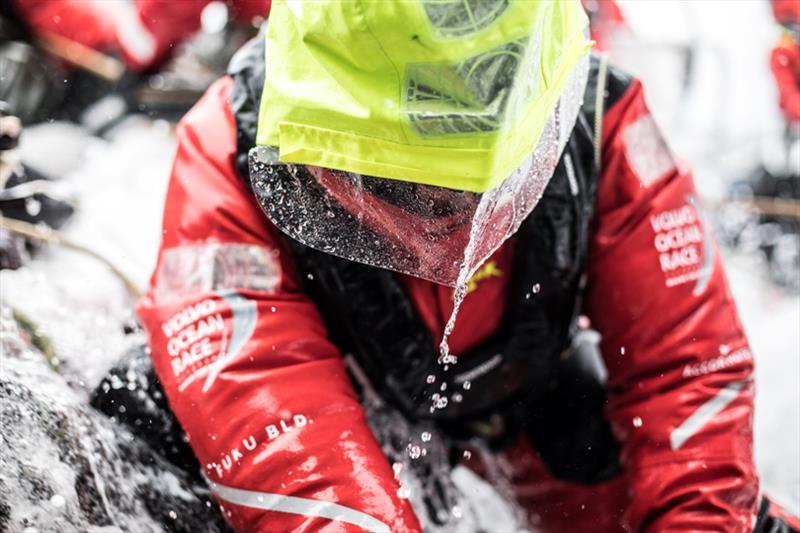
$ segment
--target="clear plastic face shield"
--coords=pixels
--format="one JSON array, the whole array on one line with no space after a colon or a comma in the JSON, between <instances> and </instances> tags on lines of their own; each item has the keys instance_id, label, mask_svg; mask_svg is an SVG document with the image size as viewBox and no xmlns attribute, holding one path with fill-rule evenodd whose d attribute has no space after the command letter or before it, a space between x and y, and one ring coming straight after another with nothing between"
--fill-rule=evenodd
<instances>
[{"instance_id":1,"label":"clear plastic face shield","mask_svg":"<svg viewBox=\"0 0 800 533\"><path fill-rule=\"evenodd\" d=\"M484 193L476 193L374 177L343 171L279 162L277 148L254 147L249 154L250 177L255 195L269 220L290 237L312 248L353 261L391 270L450 286L456 286L460 278L465 282L505 240L512 236L539 201L552 175L576 121L583 100L589 61L586 55L576 66L550 117L534 151L500 184Z\"/></svg>"}]
</instances>

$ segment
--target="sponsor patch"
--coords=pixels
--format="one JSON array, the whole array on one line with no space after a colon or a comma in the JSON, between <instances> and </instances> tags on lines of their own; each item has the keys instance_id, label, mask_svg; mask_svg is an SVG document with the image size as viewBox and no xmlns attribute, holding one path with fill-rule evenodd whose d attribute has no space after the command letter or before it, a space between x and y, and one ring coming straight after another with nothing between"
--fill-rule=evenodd
<instances>
[{"instance_id":1,"label":"sponsor patch","mask_svg":"<svg viewBox=\"0 0 800 533\"><path fill-rule=\"evenodd\" d=\"M665 286L672 287L695 281L693 294L698 295L704 290L712 273L714 254L713 241L706 231L699 205L695 197L687 196L686 203L681 206L656 213L650 217L649 222L654 233L653 245L658 255L659 266L665 276Z\"/></svg>"},{"instance_id":2,"label":"sponsor patch","mask_svg":"<svg viewBox=\"0 0 800 533\"><path fill-rule=\"evenodd\" d=\"M743 362L752 361L752 355L749 347L745 347L730 353L722 353L716 357L711 358L697 364L689 364L684 367L682 374L684 378L696 377L715 372L738 364Z\"/></svg>"},{"instance_id":3,"label":"sponsor patch","mask_svg":"<svg viewBox=\"0 0 800 533\"><path fill-rule=\"evenodd\" d=\"M188 306L173 315L161 324L161 329L166 339L166 351L170 358L170 365L179 391L183 391L198 378L205 376L202 392L207 392L225 366L239 354L254 332L257 319L257 307L255 302L244 297L234 291L227 290L216 293L216 297L206 299ZM229 312L231 321L225 323Z\"/></svg>"},{"instance_id":4,"label":"sponsor patch","mask_svg":"<svg viewBox=\"0 0 800 533\"><path fill-rule=\"evenodd\" d=\"M203 292L223 291L233 289L255 290L273 293L278 290L281 276L281 269L278 257L278 250L257 245L220 243L206 243L197 245L185 246L168 249L163 252L157 276L158 281L153 293L157 300L166 300L179 298Z\"/></svg>"},{"instance_id":5,"label":"sponsor patch","mask_svg":"<svg viewBox=\"0 0 800 533\"><path fill-rule=\"evenodd\" d=\"M650 114L646 114L627 126L622 135L627 160L642 185L646 188L675 167L675 161L656 123Z\"/></svg>"}]
</instances>

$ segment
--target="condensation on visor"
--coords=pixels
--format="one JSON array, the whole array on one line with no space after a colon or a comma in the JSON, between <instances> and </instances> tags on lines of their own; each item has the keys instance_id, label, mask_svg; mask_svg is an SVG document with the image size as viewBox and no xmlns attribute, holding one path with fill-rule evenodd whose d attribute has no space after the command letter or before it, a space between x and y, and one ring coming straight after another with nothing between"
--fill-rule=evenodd
<instances>
[{"instance_id":1,"label":"condensation on visor","mask_svg":"<svg viewBox=\"0 0 800 533\"><path fill-rule=\"evenodd\" d=\"M249 155L250 178L255 196L269 220L290 237L312 248L353 261L391 270L455 287L460 277L466 280L509 237L513 235L538 202L553 173L575 123L582 102L588 69L588 56L578 66L549 119L535 150L515 171L495 188L480 194L363 175L343 171L279 162L276 148L259 146L252 149Z\"/></svg>"}]
</instances>

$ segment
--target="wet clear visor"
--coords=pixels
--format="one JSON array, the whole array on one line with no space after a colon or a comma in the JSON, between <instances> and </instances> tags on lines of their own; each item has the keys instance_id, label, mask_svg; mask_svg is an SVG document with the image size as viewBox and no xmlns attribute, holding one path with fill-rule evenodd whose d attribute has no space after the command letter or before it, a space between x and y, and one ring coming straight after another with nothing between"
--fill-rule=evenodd
<instances>
[{"instance_id":1,"label":"wet clear visor","mask_svg":"<svg viewBox=\"0 0 800 533\"><path fill-rule=\"evenodd\" d=\"M353 261L391 270L455 287L460 279L465 281L512 235L537 204L551 178L577 118L583 98L588 69L588 56L579 63L553 111L534 151L514 172L493 189L483 193L468 192L311 166L279 162L276 148L259 146L252 149L249 155L250 178L255 196L269 220L290 237L312 248Z\"/></svg>"}]
</instances>

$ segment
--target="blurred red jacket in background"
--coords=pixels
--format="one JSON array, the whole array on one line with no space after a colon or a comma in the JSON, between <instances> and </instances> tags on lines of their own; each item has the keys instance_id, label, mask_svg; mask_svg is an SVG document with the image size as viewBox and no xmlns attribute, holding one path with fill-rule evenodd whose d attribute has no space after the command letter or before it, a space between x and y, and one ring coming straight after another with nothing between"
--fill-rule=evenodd
<instances>
[{"instance_id":1,"label":"blurred red jacket in background","mask_svg":"<svg viewBox=\"0 0 800 533\"><path fill-rule=\"evenodd\" d=\"M165 60L175 46L192 35L200 28L202 11L213 0L137 0L132 4L108 2L90 2L79 0L12 0L15 12L33 33L51 33L74 41L99 51L120 53L131 70L144 70L157 66ZM225 0L232 18L241 22L248 22L259 17L265 18L269 14L270 0Z\"/></svg>"},{"instance_id":2,"label":"blurred red jacket in background","mask_svg":"<svg viewBox=\"0 0 800 533\"><path fill-rule=\"evenodd\" d=\"M784 34L771 52L771 67L778 89L780 107L786 120L790 122L800 122L800 1L794 0L772 0L771 5L775 21L785 28Z\"/></svg>"},{"instance_id":3,"label":"blurred red jacket in background","mask_svg":"<svg viewBox=\"0 0 800 533\"><path fill-rule=\"evenodd\" d=\"M619 7L614 0L581 0L583 6L590 18L590 26L591 38L596 42L595 48L599 50L608 50L612 34L616 29L625 26L625 19Z\"/></svg>"},{"instance_id":4,"label":"blurred red jacket in background","mask_svg":"<svg viewBox=\"0 0 800 533\"><path fill-rule=\"evenodd\" d=\"M779 94L779 101L781 109L787 121L794 122L800 122L800 42L785 34L771 52L771 68L776 81Z\"/></svg>"}]
</instances>

